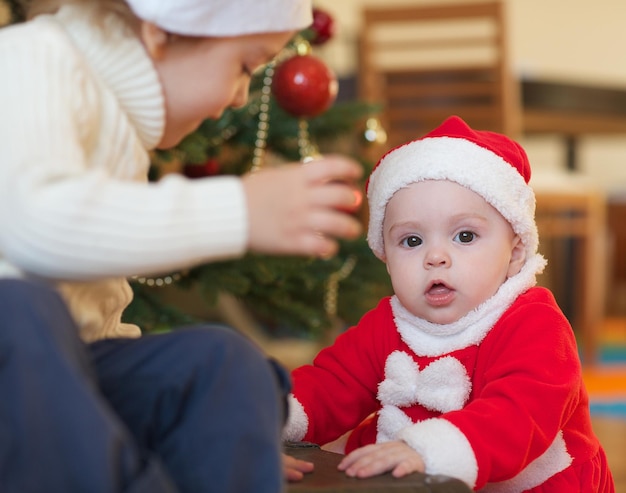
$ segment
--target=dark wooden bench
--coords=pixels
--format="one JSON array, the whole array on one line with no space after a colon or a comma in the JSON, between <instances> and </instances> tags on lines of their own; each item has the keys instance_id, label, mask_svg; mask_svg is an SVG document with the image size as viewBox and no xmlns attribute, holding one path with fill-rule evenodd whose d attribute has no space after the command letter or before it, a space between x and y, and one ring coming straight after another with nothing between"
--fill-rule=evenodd
<instances>
[{"instance_id":1,"label":"dark wooden bench","mask_svg":"<svg viewBox=\"0 0 626 493\"><path fill-rule=\"evenodd\" d=\"M415 473L402 478L395 478L389 473L371 478L363 479L350 478L336 468L342 457L341 455L321 450L318 446L307 443L287 443L285 447L285 452L294 457L313 462L316 469L311 473L305 475L304 479L300 482L289 483L287 491L291 493L347 493L351 492L370 493L471 493L469 487L460 480L444 476Z\"/></svg>"}]
</instances>

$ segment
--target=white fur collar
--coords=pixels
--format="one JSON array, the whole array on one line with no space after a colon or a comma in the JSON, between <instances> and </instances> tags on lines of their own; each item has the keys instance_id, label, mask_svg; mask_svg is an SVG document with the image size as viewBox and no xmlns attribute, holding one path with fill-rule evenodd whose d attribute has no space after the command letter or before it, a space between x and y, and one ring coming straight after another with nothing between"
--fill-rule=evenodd
<instances>
[{"instance_id":1,"label":"white fur collar","mask_svg":"<svg viewBox=\"0 0 626 493\"><path fill-rule=\"evenodd\" d=\"M518 296L536 284L536 274L542 271L546 263L545 259L541 255L537 254L526 261L525 265L519 273L506 281L492 297L460 319L453 323L444 325L432 323L413 315L402 305L396 296L391 297L391 305L395 322L401 337L416 355L433 357L442 355L480 343L502 315L513 303Z\"/></svg>"}]
</instances>

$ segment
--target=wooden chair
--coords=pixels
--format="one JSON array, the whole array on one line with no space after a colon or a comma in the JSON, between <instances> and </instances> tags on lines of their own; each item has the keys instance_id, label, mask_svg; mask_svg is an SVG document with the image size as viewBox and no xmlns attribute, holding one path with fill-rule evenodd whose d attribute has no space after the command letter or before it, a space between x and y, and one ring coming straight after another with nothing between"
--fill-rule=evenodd
<instances>
[{"instance_id":1,"label":"wooden chair","mask_svg":"<svg viewBox=\"0 0 626 493\"><path fill-rule=\"evenodd\" d=\"M391 147L419 137L437 126L447 117L453 114L459 115L474 128L497 131L518 139L523 134L519 85L510 71L507 49L507 28L503 2L499 0L478 0L444 4L389 6L378 5L364 8L362 30L360 34L358 84L360 97L365 101L382 105L381 120L389 137L387 143L374 151L379 155ZM584 361L589 364L595 363L600 329L604 313L604 289L605 277L603 248L605 204L604 196L584 181L578 180L575 187L568 186L573 175L563 172L557 178L537 186L537 219L543 246L551 239L562 238L582 244L581 253L557 270L563 253L548 254L550 265L542 279L550 279L550 275L568 280L575 287L573 313L569 315L583 343Z\"/></svg>"},{"instance_id":2,"label":"wooden chair","mask_svg":"<svg viewBox=\"0 0 626 493\"><path fill-rule=\"evenodd\" d=\"M375 6L364 8L359 51L359 94L362 100L383 104L381 119L389 136L388 146L393 146L420 136L435 127L451 114L457 114L475 128L488 129L513 135L519 132L519 117L516 110L517 91L508 70L506 26L502 2L498 1L481 1L474 3L462 3L449 5Z\"/></svg>"},{"instance_id":3,"label":"wooden chair","mask_svg":"<svg viewBox=\"0 0 626 493\"><path fill-rule=\"evenodd\" d=\"M535 192L537 204L536 219L540 237L540 249L547 257L553 268L546 273L547 278L540 276L540 282L550 286L558 296L559 283L549 277L559 276L561 289L571 290L570 298L574 306L571 323L579 329L583 362L589 364L596 363L599 346L598 337L603 327L607 273L607 200L603 191L591 185L584 176L568 173L545 173L534 173L531 183ZM550 245L557 241L557 248L550 254Z\"/></svg>"}]
</instances>

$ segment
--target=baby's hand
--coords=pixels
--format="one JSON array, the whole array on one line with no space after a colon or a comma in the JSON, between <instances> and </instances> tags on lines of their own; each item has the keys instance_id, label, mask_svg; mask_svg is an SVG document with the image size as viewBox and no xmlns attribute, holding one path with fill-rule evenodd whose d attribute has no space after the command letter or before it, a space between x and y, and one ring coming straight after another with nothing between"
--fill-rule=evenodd
<instances>
[{"instance_id":1,"label":"baby's hand","mask_svg":"<svg viewBox=\"0 0 626 493\"><path fill-rule=\"evenodd\" d=\"M314 468L314 464L310 462L298 459L283 453L283 468L285 479L290 482L300 481L306 473L312 472Z\"/></svg>"},{"instance_id":2,"label":"baby's hand","mask_svg":"<svg viewBox=\"0 0 626 493\"><path fill-rule=\"evenodd\" d=\"M393 476L397 478L416 472L424 472L425 468L422 456L402 441L393 441L366 446L355 450L346 456L338 465L338 469L345 472L349 477L365 478L391 471Z\"/></svg>"}]
</instances>

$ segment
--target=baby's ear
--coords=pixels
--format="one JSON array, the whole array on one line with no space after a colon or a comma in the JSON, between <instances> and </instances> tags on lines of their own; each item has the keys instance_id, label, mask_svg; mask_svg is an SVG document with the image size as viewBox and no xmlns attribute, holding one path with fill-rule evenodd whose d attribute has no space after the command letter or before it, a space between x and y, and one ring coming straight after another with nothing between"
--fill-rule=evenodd
<instances>
[{"instance_id":1,"label":"baby's ear","mask_svg":"<svg viewBox=\"0 0 626 493\"><path fill-rule=\"evenodd\" d=\"M511 257L507 274L507 278L512 277L518 273L519 273L526 261L526 250L525 246L517 234L513 239Z\"/></svg>"},{"instance_id":2,"label":"baby's ear","mask_svg":"<svg viewBox=\"0 0 626 493\"><path fill-rule=\"evenodd\" d=\"M154 24L146 21L142 21L140 27L140 36L146 49L146 50L152 59L157 59L161 58L163 54L168 41L168 33Z\"/></svg>"},{"instance_id":3,"label":"baby's ear","mask_svg":"<svg viewBox=\"0 0 626 493\"><path fill-rule=\"evenodd\" d=\"M382 251L379 256L378 254L377 256L383 263L387 264L386 254L385 250L384 241L383 239Z\"/></svg>"}]
</instances>

